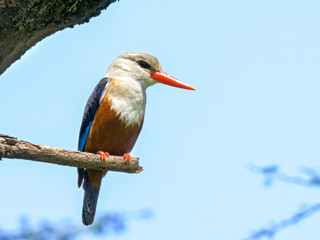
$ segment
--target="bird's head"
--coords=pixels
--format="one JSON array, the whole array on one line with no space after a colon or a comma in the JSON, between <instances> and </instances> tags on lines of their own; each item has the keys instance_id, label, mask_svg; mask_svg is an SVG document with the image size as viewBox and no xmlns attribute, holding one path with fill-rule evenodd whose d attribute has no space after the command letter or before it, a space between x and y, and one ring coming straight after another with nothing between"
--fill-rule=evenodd
<instances>
[{"instance_id":1,"label":"bird's head","mask_svg":"<svg viewBox=\"0 0 320 240\"><path fill-rule=\"evenodd\" d=\"M119 56L111 65L107 73L106 72L106 77L119 79L124 81L129 80L127 81L137 80L144 89L158 82L172 86L191 90L195 90L194 88L183 82L169 75L162 71L162 68L157 58L145 53L137 52L129 52Z\"/></svg>"}]
</instances>

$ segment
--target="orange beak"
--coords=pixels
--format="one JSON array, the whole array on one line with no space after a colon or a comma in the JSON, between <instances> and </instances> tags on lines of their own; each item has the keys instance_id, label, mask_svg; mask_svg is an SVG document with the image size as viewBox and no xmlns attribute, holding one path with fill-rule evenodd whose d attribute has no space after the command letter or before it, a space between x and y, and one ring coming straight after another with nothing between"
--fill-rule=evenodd
<instances>
[{"instance_id":1,"label":"orange beak","mask_svg":"<svg viewBox=\"0 0 320 240\"><path fill-rule=\"evenodd\" d=\"M185 89L191 90L195 90L196 89L187 84L173 77L162 71L158 71L154 72L150 71L150 77L155 80L161 83L172 86Z\"/></svg>"}]
</instances>

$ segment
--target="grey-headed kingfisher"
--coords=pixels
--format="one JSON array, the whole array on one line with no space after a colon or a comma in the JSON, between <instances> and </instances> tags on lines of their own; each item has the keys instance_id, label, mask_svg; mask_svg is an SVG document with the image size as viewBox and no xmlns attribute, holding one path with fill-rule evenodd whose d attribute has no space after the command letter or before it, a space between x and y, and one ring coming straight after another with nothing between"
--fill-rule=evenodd
<instances>
[{"instance_id":1,"label":"grey-headed kingfisher","mask_svg":"<svg viewBox=\"0 0 320 240\"><path fill-rule=\"evenodd\" d=\"M196 89L171 76L162 71L161 65L156 58L148 54L137 52L130 52L119 56L111 65L106 74L97 85L89 98L85 108L81 126L78 146L78 150L86 152L99 153L102 160L106 160L108 154L120 156L124 156L124 161L130 161L130 153L137 139L143 125L146 102L146 88L158 82L172 86L192 90ZM83 224L88 225L93 223L102 178L106 175L106 171L78 168L78 184L79 188L83 182L84 196L82 218Z\"/></svg>"}]
</instances>

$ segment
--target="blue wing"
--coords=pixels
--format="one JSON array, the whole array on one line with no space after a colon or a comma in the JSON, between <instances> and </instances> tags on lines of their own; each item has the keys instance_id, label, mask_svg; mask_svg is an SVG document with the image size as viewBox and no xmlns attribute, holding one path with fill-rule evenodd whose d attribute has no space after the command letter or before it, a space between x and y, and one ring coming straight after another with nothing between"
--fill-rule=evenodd
<instances>
[{"instance_id":1,"label":"blue wing","mask_svg":"<svg viewBox=\"0 0 320 240\"><path fill-rule=\"evenodd\" d=\"M92 125L93 121L92 121L90 122L89 123L89 124L85 129L81 136L79 138L78 149L79 151L83 151L85 146L87 137Z\"/></svg>"},{"instance_id":2,"label":"blue wing","mask_svg":"<svg viewBox=\"0 0 320 240\"><path fill-rule=\"evenodd\" d=\"M89 132L94 119L94 117L99 107L100 103L100 99L104 93L106 89L106 85L109 81L108 78L103 78L98 84L93 91L91 95L88 100L87 104L84 111L79 137L78 148L79 151L84 151L85 146L87 138Z\"/></svg>"},{"instance_id":3,"label":"blue wing","mask_svg":"<svg viewBox=\"0 0 320 240\"><path fill-rule=\"evenodd\" d=\"M91 126L93 122L96 113L99 107L101 98L106 89L106 86L109 80L108 78L102 78L95 88L89 98L86 105L83 116L82 123L80 129L79 139L78 144L78 150L80 151L84 151L88 134L89 134ZM82 184L84 177L84 169L82 168L78 168L78 186L80 187Z\"/></svg>"}]
</instances>

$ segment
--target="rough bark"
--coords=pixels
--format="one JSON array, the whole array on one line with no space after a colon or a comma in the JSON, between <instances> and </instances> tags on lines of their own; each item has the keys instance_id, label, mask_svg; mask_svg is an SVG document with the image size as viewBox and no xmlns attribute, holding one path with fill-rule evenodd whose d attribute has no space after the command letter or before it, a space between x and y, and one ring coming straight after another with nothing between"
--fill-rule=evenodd
<instances>
[{"instance_id":1,"label":"rough bark","mask_svg":"<svg viewBox=\"0 0 320 240\"><path fill-rule=\"evenodd\" d=\"M101 160L100 155L96 154L76 151L72 151L50 147L42 145L35 144L20 140L20 142L17 138L4 135L0 134L0 160L3 158L14 158L23 159L70 166L84 168L88 168L102 170L114 171L130 173L138 173L142 171L142 167L139 166L139 158L133 158L127 163L124 162L124 157L116 156L109 156L106 162Z\"/></svg>"},{"instance_id":2,"label":"rough bark","mask_svg":"<svg viewBox=\"0 0 320 240\"><path fill-rule=\"evenodd\" d=\"M102 10L107 8L112 3L117 0L42 0L0 0L0 74L2 74L10 65L21 57L24 53L38 42L57 31L64 29L68 27L72 27L77 24L81 24L89 21L89 19L100 14Z\"/></svg>"}]
</instances>

